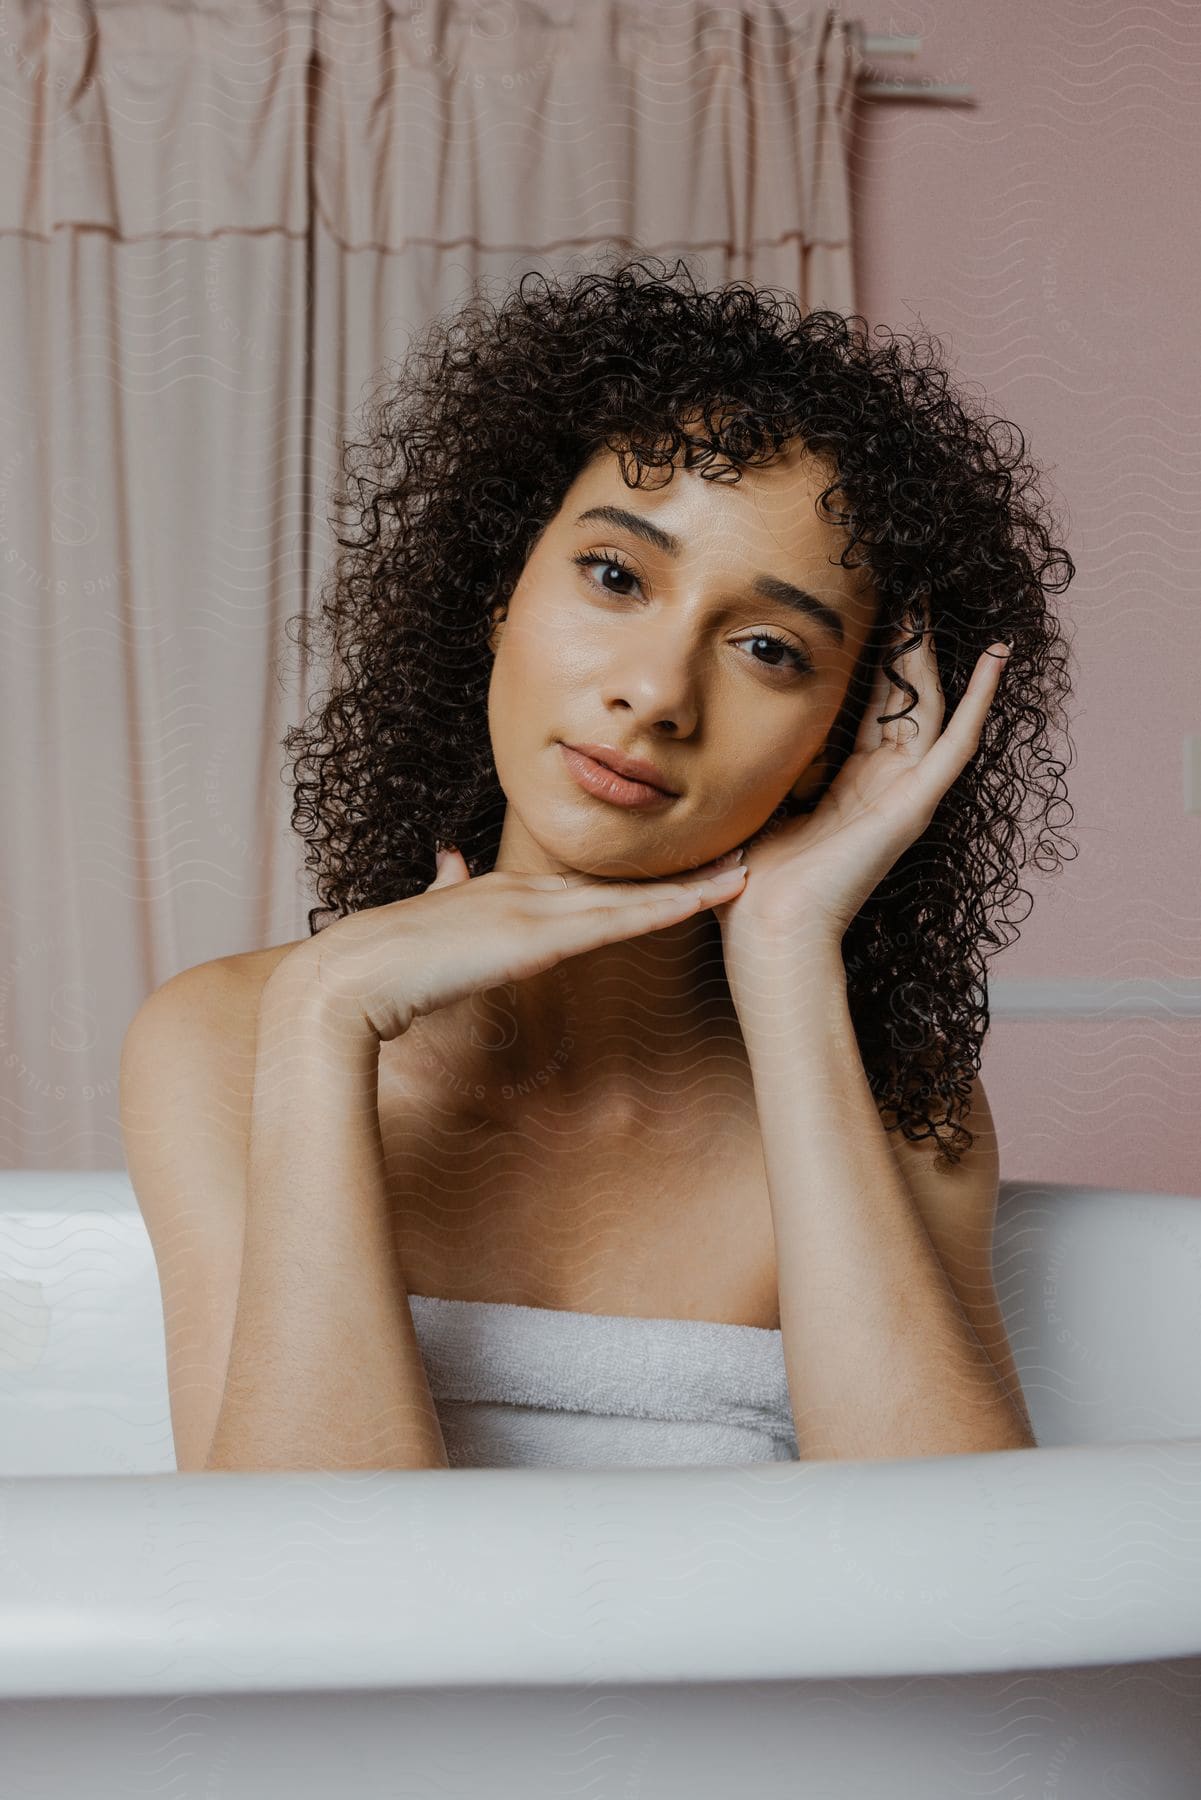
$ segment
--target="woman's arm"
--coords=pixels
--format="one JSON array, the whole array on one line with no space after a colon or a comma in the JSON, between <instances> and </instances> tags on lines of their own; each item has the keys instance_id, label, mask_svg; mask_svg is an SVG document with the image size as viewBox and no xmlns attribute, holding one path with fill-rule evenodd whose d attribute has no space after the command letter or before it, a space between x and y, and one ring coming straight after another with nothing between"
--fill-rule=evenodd
<instances>
[{"instance_id":1,"label":"woman's arm","mask_svg":"<svg viewBox=\"0 0 1201 1800\"><path fill-rule=\"evenodd\" d=\"M377 1108L379 1042L360 1019L334 1010L314 978L315 960L307 940L280 962L263 986L259 1007L246 1190L246 1214L237 1308L224 1394L205 1468L209 1470L338 1470L448 1467L447 1454L419 1348L385 1197L384 1159Z\"/></svg>"},{"instance_id":2,"label":"woman's arm","mask_svg":"<svg viewBox=\"0 0 1201 1800\"><path fill-rule=\"evenodd\" d=\"M851 1018L842 956L832 945L781 971L781 978L741 1021L754 1081L775 1235L783 1348L800 1454L813 1459L898 1458L1036 1447L1028 1420L1012 1399L959 1301L911 1194L872 1097Z\"/></svg>"}]
</instances>

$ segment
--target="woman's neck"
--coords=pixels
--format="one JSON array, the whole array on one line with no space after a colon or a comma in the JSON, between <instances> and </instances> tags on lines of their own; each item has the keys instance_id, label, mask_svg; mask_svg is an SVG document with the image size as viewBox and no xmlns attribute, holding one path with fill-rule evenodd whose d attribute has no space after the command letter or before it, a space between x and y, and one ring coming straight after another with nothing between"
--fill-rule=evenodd
<instances>
[{"instance_id":1,"label":"woman's neck","mask_svg":"<svg viewBox=\"0 0 1201 1800\"><path fill-rule=\"evenodd\" d=\"M746 1058L724 968L720 930L710 913L700 913L655 932L612 943L568 959L529 979L481 992L417 1021L411 1030L426 1068L455 1080L458 1091L491 1116L504 1114L509 1102L518 1113L536 1098L557 1113L603 1112L652 1102L657 1090L670 1095L696 1069L700 1056L726 1053Z\"/></svg>"}]
</instances>

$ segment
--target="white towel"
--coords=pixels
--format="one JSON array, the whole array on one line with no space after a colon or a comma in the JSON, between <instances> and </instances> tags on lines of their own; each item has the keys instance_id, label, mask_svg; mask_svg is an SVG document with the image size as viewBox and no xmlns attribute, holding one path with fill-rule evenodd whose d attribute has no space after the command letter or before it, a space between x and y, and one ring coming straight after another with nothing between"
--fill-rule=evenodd
<instances>
[{"instance_id":1,"label":"white towel","mask_svg":"<svg viewBox=\"0 0 1201 1800\"><path fill-rule=\"evenodd\" d=\"M707 1321L627 1317L410 1294L412 1314L451 1466L667 1466L797 1460L798 1453L779 1330Z\"/></svg>"}]
</instances>

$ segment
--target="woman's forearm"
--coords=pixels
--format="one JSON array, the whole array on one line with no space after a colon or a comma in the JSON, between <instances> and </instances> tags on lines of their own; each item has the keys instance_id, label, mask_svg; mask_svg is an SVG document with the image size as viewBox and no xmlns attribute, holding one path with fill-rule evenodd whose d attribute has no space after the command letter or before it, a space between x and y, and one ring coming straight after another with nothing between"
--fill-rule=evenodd
<instances>
[{"instance_id":1,"label":"woman's forearm","mask_svg":"<svg viewBox=\"0 0 1201 1800\"><path fill-rule=\"evenodd\" d=\"M800 1455L816 1459L898 1458L1030 1447L1032 1439L960 1305L900 1170L868 1083L851 1017L841 956L833 949L790 971L784 966L774 995L742 1022L755 1088L776 1244L782 1342Z\"/></svg>"},{"instance_id":2,"label":"woman's forearm","mask_svg":"<svg viewBox=\"0 0 1201 1800\"><path fill-rule=\"evenodd\" d=\"M377 1109L378 1041L345 1015L335 1013L314 979L314 962L305 945L279 963L263 988L259 1010L240 1286L225 1391L205 1466L209 1470L346 1470L447 1467L447 1453L419 1348L385 1197L384 1158Z\"/></svg>"}]
</instances>

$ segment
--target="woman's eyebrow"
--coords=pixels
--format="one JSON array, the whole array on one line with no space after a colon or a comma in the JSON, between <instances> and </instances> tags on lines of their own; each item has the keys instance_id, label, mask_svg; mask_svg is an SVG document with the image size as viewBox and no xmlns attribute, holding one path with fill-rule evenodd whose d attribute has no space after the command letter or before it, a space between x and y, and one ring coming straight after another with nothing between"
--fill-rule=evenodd
<instances>
[{"instance_id":1,"label":"woman's eyebrow","mask_svg":"<svg viewBox=\"0 0 1201 1800\"><path fill-rule=\"evenodd\" d=\"M758 597L792 608L824 627L841 647L845 636L843 620L837 611L812 593L777 576L760 573L750 578L748 586ZM680 539L641 515L612 504L601 504L586 510L575 521L577 526L594 521L625 529L670 557L679 557L683 547Z\"/></svg>"}]
</instances>

